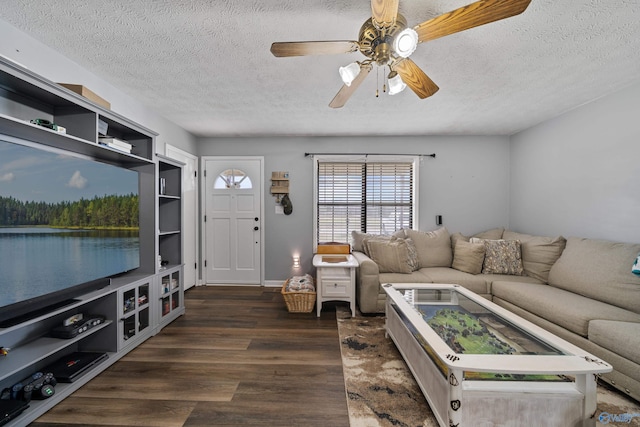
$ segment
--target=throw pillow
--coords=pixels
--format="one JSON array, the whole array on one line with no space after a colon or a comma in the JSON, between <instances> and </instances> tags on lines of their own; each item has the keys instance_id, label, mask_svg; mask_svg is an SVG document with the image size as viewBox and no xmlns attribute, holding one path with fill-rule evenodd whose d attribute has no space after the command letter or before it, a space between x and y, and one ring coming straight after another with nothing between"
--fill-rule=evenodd
<instances>
[{"instance_id":1,"label":"throw pillow","mask_svg":"<svg viewBox=\"0 0 640 427\"><path fill-rule=\"evenodd\" d=\"M390 236L384 235L378 235L367 233L362 232L358 230L352 230L351 234L352 238L351 245L353 251L366 252L366 248L364 246L364 239L372 237L383 237L387 238ZM393 234L393 236L398 237L405 238L406 236L404 229L400 229Z\"/></svg>"},{"instance_id":2,"label":"throw pillow","mask_svg":"<svg viewBox=\"0 0 640 427\"><path fill-rule=\"evenodd\" d=\"M485 259L485 247L483 243L473 243L462 240L458 240L455 245L452 267L457 270L472 274L479 274L482 272L484 257Z\"/></svg>"},{"instance_id":3,"label":"throw pillow","mask_svg":"<svg viewBox=\"0 0 640 427\"><path fill-rule=\"evenodd\" d=\"M475 243L483 242L485 249L485 256L482 271L483 274L495 274L518 275L522 275L524 271L522 262L521 251L521 243L517 240L495 240L472 238L470 242Z\"/></svg>"},{"instance_id":4,"label":"throw pillow","mask_svg":"<svg viewBox=\"0 0 640 427\"><path fill-rule=\"evenodd\" d=\"M408 238L404 239L407 244L408 254L408 261L413 271L420 269L419 264L417 250L413 241L411 238Z\"/></svg>"},{"instance_id":5,"label":"throw pillow","mask_svg":"<svg viewBox=\"0 0 640 427\"><path fill-rule=\"evenodd\" d=\"M547 283L551 268L561 255L566 245L566 240L563 236L551 237L536 236L505 230L503 235L503 239L508 240L518 240L521 244L521 249L524 272L527 276L533 277Z\"/></svg>"},{"instance_id":6,"label":"throw pillow","mask_svg":"<svg viewBox=\"0 0 640 427\"><path fill-rule=\"evenodd\" d=\"M406 229L407 236L412 239L417 250L419 267L421 268L436 267L451 267L453 257L452 252L450 235L446 227L427 232L416 230Z\"/></svg>"},{"instance_id":7,"label":"throw pillow","mask_svg":"<svg viewBox=\"0 0 640 427\"><path fill-rule=\"evenodd\" d=\"M354 251L365 252L363 242L364 244L364 239L367 237L373 237L373 235L371 234L364 233L360 231L354 229L351 233L352 239L351 246Z\"/></svg>"},{"instance_id":8,"label":"throw pillow","mask_svg":"<svg viewBox=\"0 0 640 427\"><path fill-rule=\"evenodd\" d=\"M366 240L366 245L368 252L368 256L378 265L380 273L410 273L414 270L409 261L409 252L408 245L406 240L392 237L388 239L382 239L372 238Z\"/></svg>"},{"instance_id":9,"label":"throw pillow","mask_svg":"<svg viewBox=\"0 0 640 427\"><path fill-rule=\"evenodd\" d=\"M387 242L391 240L393 236L385 235L368 235L363 238L363 242L362 244L363 248L363 252L368 256L371 257L370 252L370 242L374 241L378 241Z\"/></svg>"}]
</instances>

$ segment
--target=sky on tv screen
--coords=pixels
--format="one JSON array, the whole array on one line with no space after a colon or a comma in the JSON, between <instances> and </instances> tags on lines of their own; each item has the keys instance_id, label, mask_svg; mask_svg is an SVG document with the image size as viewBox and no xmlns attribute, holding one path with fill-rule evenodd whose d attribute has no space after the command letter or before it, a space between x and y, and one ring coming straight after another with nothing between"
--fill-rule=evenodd
<instances>
[{"instance_id":1,"label":"sky on tv screen","mask_svg":"<svg viewBox=\"0 0 640 427\"><path fill-rule=\"evenodd\" d=\"M0 140L0 196L7 197L13 197L21 201L34 201L52 203L63 201L76 201L82 199L91 199L95 196L114 195L138 194L138 180L133 178L137 172L92 161L85 159L6 142Z\"/></svg>"}]
</instances>

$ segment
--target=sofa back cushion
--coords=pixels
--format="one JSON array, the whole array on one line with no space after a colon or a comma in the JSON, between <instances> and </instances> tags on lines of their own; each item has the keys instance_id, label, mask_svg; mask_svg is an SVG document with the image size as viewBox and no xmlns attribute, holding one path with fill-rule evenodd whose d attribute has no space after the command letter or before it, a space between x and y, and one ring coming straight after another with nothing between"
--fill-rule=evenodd
<instances>
[{"instance_id":1,"label":"sofa back cushion","mask_svg":"<svg viewBox=\"0 0 640 427\"><path fill-rule=\"evenodd\" d=\"M548 281L550 285L636 312L640 314L640 278L631 273L631 268L636 257L640 251L640 244L622 243L600 240L571 237L567 239L566 246L560 257L550 270Z\"/></svg>"},{"instance_id":2,"label":"sofa back cushion","mask_svg":"<svg viewBox=\"0 0 640 427\"><path fill-rule=\"evenodd\" d=\"M387 239L378 237L365 238L364 241L365 252L378 266L380 273L411 273L417 268L416 250L411 248L412 244L411 240L393 237L392 236Z\"/></svg>"},{"instance_id":3,"label":"sofa back cushion","mask_svg":"<svg viewBox=\"0 0 640 427\"><path fill-rule=\"evenodd\" d=\"M357 251L365 253L366 249L364 246L364 240L368 238L375 237L381 237L389 239L392 236L405 238L406 237L404 229L400 229L391 235L378 235L369 233L365 233L358 230L351 230L351 246L353 251Z\"/></svg>"},{"instance_id":4,"label":"sofa back cushion","mask_svg":"<svg viewBox=\"0 0 640 427\"><path fill-rule=\"evenodd\" d=\"M564 250L566 244L566 240L563 236L553 237L536 236L505 230L503 235L503 239L508 240L519 240L521 244L521 249L524 272L527 276L533 277L547 283L550 269L558 259Z\"/></svg>"},{"instance_id":5,"label":"sofa back cushion","mask_svg":"<svg viewBox=\"0 0 640 427\"><path fill-rule=\"evenodd\" d=\"M451 267L453 258L450 235L445 226L428 232L418 230L404 229L408 238L412 239L417 251L419 268L438 267Z\"/></svg>"}]
</instances>

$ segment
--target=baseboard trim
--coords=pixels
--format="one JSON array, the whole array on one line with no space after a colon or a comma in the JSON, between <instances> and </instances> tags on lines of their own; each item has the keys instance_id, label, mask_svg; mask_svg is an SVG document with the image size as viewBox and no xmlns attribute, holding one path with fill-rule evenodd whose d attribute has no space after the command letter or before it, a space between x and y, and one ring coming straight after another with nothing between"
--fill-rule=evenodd
<instances>
[{"instance_id":1,"label":"baseboard trim","mask_svg":"<svg viewBox=\"0 0 640 427\"><path fill-rule=\"evenodd\" d=\"M264 287L282 287L284 280L280 281L276 280L265 280L264 283Z\"/></svg>"}]
</instances>

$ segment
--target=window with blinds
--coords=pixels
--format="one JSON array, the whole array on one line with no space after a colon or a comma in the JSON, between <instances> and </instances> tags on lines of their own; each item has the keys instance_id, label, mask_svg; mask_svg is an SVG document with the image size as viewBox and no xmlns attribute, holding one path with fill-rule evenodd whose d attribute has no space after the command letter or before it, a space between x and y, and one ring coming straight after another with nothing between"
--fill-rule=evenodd
<instances>
[{"instance_id":1,"label":"window with blinds","mask_svg":"<svg viewBox=\"0 0 640 427\"><path fill-rule=\"evenodd\" d=\"M412 228L414 202L413 197L413 162L390 163L380 162L355 163L327 162L318 162L317 183L317 242L335 241L349 243L352 229L374 234L390 234L401 228Z\"/></svg>"}]
</instances>

